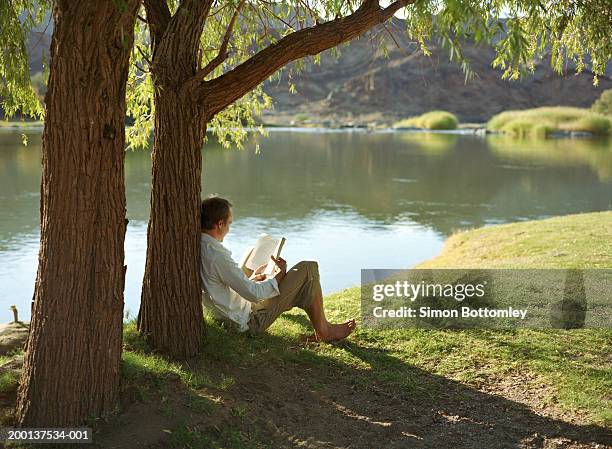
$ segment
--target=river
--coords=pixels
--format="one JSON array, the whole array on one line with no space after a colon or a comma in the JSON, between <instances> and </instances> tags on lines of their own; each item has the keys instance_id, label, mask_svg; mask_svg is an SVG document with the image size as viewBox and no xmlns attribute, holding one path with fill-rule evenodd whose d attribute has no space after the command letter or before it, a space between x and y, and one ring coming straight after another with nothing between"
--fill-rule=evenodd
<instances>
[{"instance_id":1,"label":"river","mask_svg":"<svg viewBox=\"0 0 612 449\"><path fill-rule=\"evenodd\" d=\"M234 204L234 223L225 243L237 258L263 232L288 238L283 254L290 265L302 259L318 260L324 294L360 283L360 268L407 268L438 254L446 237L458 230L573 213L612 210L612 144L611 140L565 139L519 141L504 137L402 132L380 132L271 129L267 137L253 135L243 150L225 149L212 142L203 148L203 194L216 193L229 198ZM0 323L11 320L9 304L17 304L22 318L28 320L37 266L41 161L41 133L28 134L28 146L22 146L20 132L0 131ZM128 150L125 161L128 228L125 242L127 271L124 307L134 316L138 310L145 256L150 184L150 152Z\"/></svg>"}]
</instances>

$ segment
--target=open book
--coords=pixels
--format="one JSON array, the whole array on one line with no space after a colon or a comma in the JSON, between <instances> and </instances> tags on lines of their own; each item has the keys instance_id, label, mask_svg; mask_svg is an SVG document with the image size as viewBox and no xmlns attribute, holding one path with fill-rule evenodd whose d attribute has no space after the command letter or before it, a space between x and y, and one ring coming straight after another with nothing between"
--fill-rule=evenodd
<instances>
[{"instance_id":1,"label":"open book","mask_svg":"<svg viewBox=\"0 0 612 449\"><path fill-rule=\"evenodd\" d=\"M263 264L267 264L267 265L263 273L268 276L274 272L276 265L270 258L271 254L276 258L280 257L280 254L286 240L284 237L279 238L275 238L263 232L258 239L254 247L247 251L243 257L240 266L245 267L249 270L253 271Z\"/></svg>"}]
</instances>

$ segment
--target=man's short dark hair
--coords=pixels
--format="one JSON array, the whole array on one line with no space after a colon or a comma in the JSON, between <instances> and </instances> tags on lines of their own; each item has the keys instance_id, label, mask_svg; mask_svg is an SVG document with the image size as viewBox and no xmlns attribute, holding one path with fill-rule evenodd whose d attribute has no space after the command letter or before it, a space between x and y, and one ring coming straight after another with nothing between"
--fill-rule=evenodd
<instances>
[{"instance_id":1,"label":"man's short dark hair","mask_svg":"<svg viewBox=\"0 0 612 449\"><path fill-rule=\"evenodd\" d=\"M230 210L232 204L226 199L216 196L211 196L201 202L200 212L201 224L201 230L212 230L220 220L226 220L229 218Z\"/></svg>"}]
</instances>

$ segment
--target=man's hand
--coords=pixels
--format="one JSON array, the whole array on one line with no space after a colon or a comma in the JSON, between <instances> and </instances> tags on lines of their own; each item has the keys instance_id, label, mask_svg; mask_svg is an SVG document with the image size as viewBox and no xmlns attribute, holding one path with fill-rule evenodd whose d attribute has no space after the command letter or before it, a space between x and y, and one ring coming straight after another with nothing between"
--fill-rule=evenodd
<instances>
[{"instance_id":1,"label":"man's hand","mask_svg":"<svg viewBox=\"0 0 612 449\"><path fill-rule=\"evenodd\" d=\"M249 279L253 281L262 281L266 279L266 275L263 272L268 264L262 264L254 270Z\"/></svg>"},{"instance_id":2,"label":"man's hand","mask_svg":"<svg viewBox=\"0 0 612 449\"><path fill-rule=\"evenodd\" d=\"M253 273L254 274L258 274L263 273L263 272L267 266L267 263L266 263L257 267Z\"/></svg>"},{"instance_id":3,"label":"man's hand","mask_svg":"<svg viewBox=\"0 0 612 449\"><path fill-rule=\"evenodd\" d=\"M278 273L274 276L278 282L276 283L280 283L285 276L286 275L287 263L285 260L280 257L278 258L274 258L274 256L270 256L278 268Z\"/></svg>"},{"instance_id":4,"label":"man's hand","mask_svg":"<svg viewBox=\"0 0 612 449\"><path fill-rule=\"evenodd\" d=\"M253 281L258 282L266 280L266 275L262 273L258 274L252 274L250 278L249 279Z\"/></svg>"}]
</instances>

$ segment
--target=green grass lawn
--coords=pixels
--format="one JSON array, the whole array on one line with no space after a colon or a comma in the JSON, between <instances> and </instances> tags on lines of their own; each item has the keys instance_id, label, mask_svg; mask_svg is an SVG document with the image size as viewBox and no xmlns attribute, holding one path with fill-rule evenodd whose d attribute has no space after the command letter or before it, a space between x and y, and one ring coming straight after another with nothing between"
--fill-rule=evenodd
<instances>
[{"instance_id":1,"label":"green grass lawn","mask_svg":"<svg viewBox=\"0 0 612 449\"><path fill-rule=\"evenodd\" d=\"M578 214L533 221L492 226L455 234L447 240L441 254L437 257L420 264L417 268L600 268L612 268L612 211L605 212Z\"/></svg>"}]
</instances>

